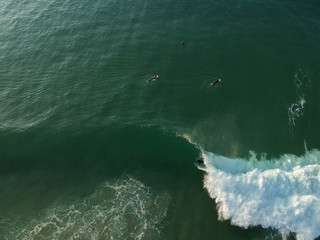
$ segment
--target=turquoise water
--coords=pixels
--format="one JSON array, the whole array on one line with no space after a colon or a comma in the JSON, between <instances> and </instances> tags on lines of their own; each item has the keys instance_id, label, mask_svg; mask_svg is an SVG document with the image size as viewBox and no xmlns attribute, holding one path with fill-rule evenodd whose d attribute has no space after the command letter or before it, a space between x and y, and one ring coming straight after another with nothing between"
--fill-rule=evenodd
<instances>
[{"instance_id":1,"label":"turquoise water","mask_svg":"<svg viewBox=\"0 0 320 240\"><path fill-rule=\"evenodd\" d=\"M66 1L6 0L0 2L0 196L0 239L271 239L316 239L320 234L320 219L317 214L320 210L320 142L319 111L320 4L316 1L157 1L70 0ZM206 165L197 169L192 162L202 156ZM293 113L289 110L295 102L300 109ZM217 78L223 79L213 87L209 84ZM147 82L155 74L160 75L156 81Z\"/></svg>"}]
</instances>

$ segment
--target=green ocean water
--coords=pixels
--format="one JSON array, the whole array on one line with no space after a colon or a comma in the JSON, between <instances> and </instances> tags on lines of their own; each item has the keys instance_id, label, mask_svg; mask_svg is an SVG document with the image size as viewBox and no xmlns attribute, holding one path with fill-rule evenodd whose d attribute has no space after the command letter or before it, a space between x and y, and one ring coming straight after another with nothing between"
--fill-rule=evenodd
<instances>
[{"instance_id":1,"label":"green ocean water","mask_svg":"<svg viewBox=\"0 0 320 240\"><path fill-rule=\"evenodd\" d=\"M320 71L320 4L316 1L234 1L210 1L74 0L45 2L36 0L2 0L0 6L0 239L268 239L314 239L320 235L320 218L312 214L320 211L320 125ZM207 167L198 170L192 162L202 156ZM295 102L300 110L293 113L289 110ZM209 84L219 77L222 81L214 86ZM155 74L159 75L156 81L147 82Z\"/></svg>"}]
</instances>

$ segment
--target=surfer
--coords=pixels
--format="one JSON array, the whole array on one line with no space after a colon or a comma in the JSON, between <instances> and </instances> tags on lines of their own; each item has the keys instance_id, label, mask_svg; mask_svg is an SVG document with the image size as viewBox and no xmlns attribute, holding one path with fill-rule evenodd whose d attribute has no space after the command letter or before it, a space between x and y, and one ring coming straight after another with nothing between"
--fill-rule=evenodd
<instances>
[{"instance_id":1,"label":"surfer","mask_svg":"<svg viewBox=\"0 0 320 240\"><path fill-rule=\"evenodd\" d=\"M293 113L297 111L298 109L299 111L299 106L297 104L293 104L291 107L291 112Z\"/></svg>"},{"instance_id":2,"label":"surfer","mask_svg":"<svg viewBox=\"0 0 320 240\"><path fill-rule=\"evenodd\" d=\"M153 81L155 81L158 77L158 75L154 75L153 77L148 80L148 82Z\"/></svg>"},{"instance_id":3,"label":"surfer","mask_svg":"<svg viewBox=\"0 0 320 240\"><path fill-rule=\"evenodd\" d=\"M195 166L200 166L198 165L204 164L204 163L203 159L199 159L194 162Z\"/></svg>"},{"instance_id":4,"label":"surfer","mask_svg":"<svg viewBox=\"0 0 320 240\"><path fill-rule=\"evenodd\" d=\"M217 79L215 80L211 83L209 84L212 86L216 85L217 83L221 82L221 79Z\"/></svg>"}]
</instances>

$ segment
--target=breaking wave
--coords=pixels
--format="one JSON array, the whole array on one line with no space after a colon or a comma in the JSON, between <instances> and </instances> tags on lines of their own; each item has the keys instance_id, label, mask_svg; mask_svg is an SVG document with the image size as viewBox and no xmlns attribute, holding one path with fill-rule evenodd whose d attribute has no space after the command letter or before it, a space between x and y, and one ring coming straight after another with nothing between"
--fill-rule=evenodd
<instances>
[{"instance_id":1,"label":"breaking wave","mask_svg":"<svg viewBox=\"0 0 320 240\"><path fill-rule=\"evenodd\" d=\"M206 167L202 170L206 171L204 186L217 204L218 212L220 220L230 220L232 224L245 228L252 226L260 226L264 228L273 228L279 230L284 237L291 233L295 233L297 240L309 240L314 239L320 235L320 163L320 151L316 150L306 152L303 156L298 156L286 154L277 159L267 159L265 155L259 160L252 151L249 159L232 159L203 151L203 156Z\"/></svg>"}]
</instances>

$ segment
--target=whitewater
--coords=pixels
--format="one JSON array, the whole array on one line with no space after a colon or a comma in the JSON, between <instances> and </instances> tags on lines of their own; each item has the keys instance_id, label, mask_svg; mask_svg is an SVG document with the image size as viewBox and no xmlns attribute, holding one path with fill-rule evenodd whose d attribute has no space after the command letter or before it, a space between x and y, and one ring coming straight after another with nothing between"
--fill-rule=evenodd
<instances>
[{"instance_id":1,"label":"whitewater","mask_svg":"<svg viewBox=\"0 0 320 240\"><path fill-rule=\"evenodd\" d=\"M303 156L298 156L291 154L285 154L275 159L269 159L264 155L258 159L254 152L250 152L250 156L246 159L242 158L238 158L232 159L202 150L202 154L205 164L203 169L206 173L204 180L204 186L215 201L217 205L219 220L230 220L231 224L239 226L246 229L252 226L260 226L264 228L270 228L277 229L282 235L284 239L291 233L295 233L297 240L310 240L314 239L320 235L320 164L320 151L315 149L306 152Z\"/></svg>"},{"instance_id":2,"label":"whitewater","mask_svg":"<svg viewBox=\"0 0 320 240\"><path fill-rule=\"evenodd\" d=\"M163 227L163 222L167 214L170 197L167 193L157 193L149 187L145 185L140 181L128 175L124 175L116 179L108 180L102 184L88 197L65 204L58 202L40 212L31 218L26 218L19 216L11 216L2 220L1 224L8 224L9 228L0 227L0 239L22 239L26 240L41 239L138 239L160 239L160 235ZM12 222L16 223L11 225Z\"/></svg>"}]
</instances>

